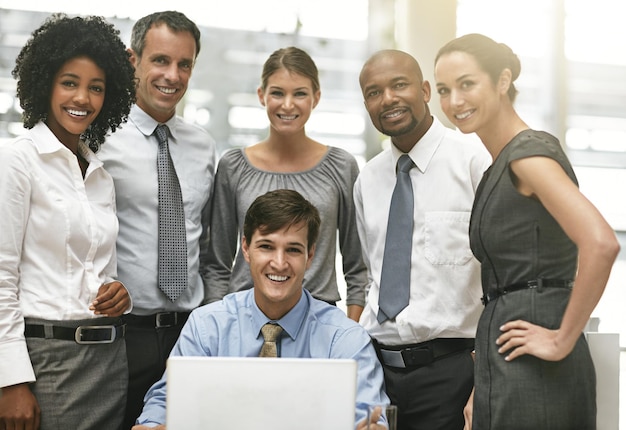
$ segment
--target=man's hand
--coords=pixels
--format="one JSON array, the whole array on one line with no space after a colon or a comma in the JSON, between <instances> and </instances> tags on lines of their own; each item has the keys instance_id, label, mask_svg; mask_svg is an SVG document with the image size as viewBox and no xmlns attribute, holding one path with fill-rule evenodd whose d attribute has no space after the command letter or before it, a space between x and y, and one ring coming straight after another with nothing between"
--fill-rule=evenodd
<instances>
[{"instance_id":1,"label":"man's hand","mask_svg":"<svg viewBox=\"0 0 626 430\"><path fill-rule=\"evenodd\" d=\"M382 413L382 407L378 406L374 408L374 409L370 416L369 427L367 419L360 422L357 426L356 430L386 430L389 428L384 425L378 423Z\"/></svg>"},{"instance_id":2,"label":"man's hand","mask_svg":"<svg viewBox=\"0 0 626 430\"><path fill-rule=\"evenodd\" d=\"M14 429L35 430L39 429L40 421L40 409L37 400L26 383L2 388L2 396L0 396L0 428L7 429Z\"/></svg>"},{"instance_id":3,"label":"man's hand","mask_svg":"<svg viewBox=\"0 0 626 430\"><path fill-rule=\"evenodd\" d=\"M130 305L130 298L128 292L122 283L118 281L116 281L106 284L104 284L99 288L97 297L91 304L90 308L96 315L112 317L117 317L122 315L127 310Z\"/></svg>"}]
</instances>

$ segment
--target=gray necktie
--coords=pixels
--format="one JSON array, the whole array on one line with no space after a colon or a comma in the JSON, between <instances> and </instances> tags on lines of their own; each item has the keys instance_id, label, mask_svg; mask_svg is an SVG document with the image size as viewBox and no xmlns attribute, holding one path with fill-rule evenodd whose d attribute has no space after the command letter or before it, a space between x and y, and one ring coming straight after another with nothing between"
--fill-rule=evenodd
<instances>
[{"instance_id":1,"label":"gray necktie","mask_svg":"<svg viewBox=\"0 0 626 430\"><path fill-rule=\"evenodd\" d=\"M261 330L264 340L261 350L258 357L277 357L277 340L282 332L283 330L281 326L277 324L271 323L266 323Z\"/></svg>"},{"instance_id":2,"label":"gray necktie","mask_svg":"<svg viewBox=\"0 0 626 430\"><path fill-rule=\"evenodd\" d=\"M188 281L187 258L187 245L184 212L181 189L175 169L169 153L168 138L168 127L161 123L155 131L159 144L159 149L157 159L158 185L158 218L159 222L158 241L158 283L159 287L171 301L175 301L187 287Z\"/></svg>"},{"instance_id":3,"label":"gray necktie","mask_svg":"<svg viewBox=\"0 0 626 430\"><path fill-rule=\"evenodd\" d=\"M392 196L389 214L379 293L379 311L377 317L379 323L395 318L398 313L408 305L410 292L410 276L414 202L413 191L409 171L415 165L408 155L404 154L399 158L398 163L396 183Z\"/></svg>"}]
</instances>

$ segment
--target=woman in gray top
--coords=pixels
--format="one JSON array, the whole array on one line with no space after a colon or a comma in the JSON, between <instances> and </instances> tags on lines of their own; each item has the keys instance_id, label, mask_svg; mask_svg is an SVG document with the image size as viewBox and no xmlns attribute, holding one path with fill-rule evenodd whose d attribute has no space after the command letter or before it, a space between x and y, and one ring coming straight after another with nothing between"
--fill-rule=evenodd
<instances>
[{"instance_id":1,"label":"woman in gray top","mask_svg":"<svg viewBox=\"0 0 626 430\"><path fill-rule=\"evenodd\" d=\"M207 302L218 300L228 293L253 287L249 270L239 250L239 244L245 213L256 197L274 189L292 189L298 191L318 208L322 221L315 257L303 284L315 298L332 303L340 301L335 266L337 242L343 256L343 269L347 287L346 305L349 317L358 321L364 304L367 281L367 270L363 262L356 226L352 195L353 185L358 173L358 166L353 156L341 149L321 144L306 135L305 125L321 96L317 67L308 54L299 48L289 47L275 51L264 64L261 85L257 91L260 103L265 107L270 121L269 135L265 140L244 149L231 149L220 159L215 179L209 253L209 269L205 276L209 287Z\"/></svg>"}]
</instances>

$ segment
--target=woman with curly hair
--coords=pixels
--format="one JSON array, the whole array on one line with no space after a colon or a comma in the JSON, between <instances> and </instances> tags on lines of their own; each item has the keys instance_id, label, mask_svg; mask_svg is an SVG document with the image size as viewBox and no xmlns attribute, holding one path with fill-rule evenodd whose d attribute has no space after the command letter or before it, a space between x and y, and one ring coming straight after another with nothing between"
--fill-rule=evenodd
<instances>
[{"instance_id":1,"label":"woman with curly hair","mask_svg":"<svg viewBox=\"0 0 626 430\"><path fill-rule=\"evenodd\" d=\"M17 80L17 94L23 109L24 135L0 146L0 284L0 428L49 429L115 429L120 427L125 403L127 372L123 326L119 317L132 306L126 287L116 280L115 244L118 230L113 181L95 154L108 132L113 132L127 117L134 98L134 72L117 29L100 17L76 17L54 14L35 31L18 56L12 74Z\"/></svg>"}]
</instances>

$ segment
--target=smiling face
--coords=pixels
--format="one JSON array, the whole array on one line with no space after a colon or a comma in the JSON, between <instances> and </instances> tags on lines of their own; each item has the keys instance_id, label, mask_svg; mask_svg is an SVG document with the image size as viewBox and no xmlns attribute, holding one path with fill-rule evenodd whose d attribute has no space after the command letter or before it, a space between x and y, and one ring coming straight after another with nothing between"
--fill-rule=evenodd
<instances>
[{"instance_id":1,"label":"smiling face","mask_svg":"<svg viewBox=\"0 0 626 430\"><path fill-rule=\"evenodd\" d=\"M410 55L397 51L392 51L376 55L369 60L362 69L360 76L360 83L366 108L373 124L380 132L392 138L392 142L404 152L408 152L417 141L426 133L432 122L427 104L430 99L430 86L427 81L423 81L421 71L416 61Z\"/></svg>"},{"instance_id":2,"label":"smiling face","mask_svg":"<svg viewBox=\"0 0 626 430\"><path fill-rule=\"evenodd\" d=\"M314 253L314 247L309 250L307 240L308 231L305 223L299 223L271 233L264 233L258 229L253 233L249 245L244 237L242 244L242 249L244 257L249 264L254 286L254 294L257 305L265 315L272 319L279 319L295 306L301 297L305 271L310 267Z\"/></svg>"},{"instance_id":3,"label":"smiling face","mask_svg":"<svg viewBox=\"0 0 626 430\"><path fill-rule=\"evenodd\" d=\"M304 131L305 125L320 99L320 91L315 91L311 79L301 74L289 71L281 67L268 78L264 89L258 88L259 101L266 109L272 130L281 134L290 134Z\"/></svg>"},{"instance_id":4,"label":"smiling face","mask_svg":"<svg viewBox=\"0 0 626 430\"><path fill-rule=\"evenodd\" d=\"M509 105L507 92L510 82L510 72L506 69L497 85L491 78L479 65L473 56L464 52L454 51L440 57L435 66L435 77L442 110L450 121L464 133L470 133L475 132L480 136L488 133L490 125L503 109L504 104Z\"/></svg>"},{"instance_id":5,"label":"smiling face","mask_svg":"<svg viewBox=\"0 0 626 430\"><path fill-rule=\"evenodd\" d=\"M186 31L174 32L165 24L151 27L146 34L144 50L140 59L131 49L131 61L135 69L135 75L138 80L137 87L137 104L148 114L159 122L163 123L170 119L175 113L176 107L186 92L194 64L196 52L196 43L192 34Z\"/></svg>"},{"instance_id":6,"label":"smiling face","mask_svg":"<svg viewBox=\"0 0 626 430\"><path fill-rule=\"evenodd\" d=\"M101 111L105 98L105 90L106 76L104 71L93 61L87 57L78 57L69 60L62 65L53 79L49 111L46 123L55 136L68 147L75 148L80 136L95 119Z\"/></svg>"}]
</instances>

